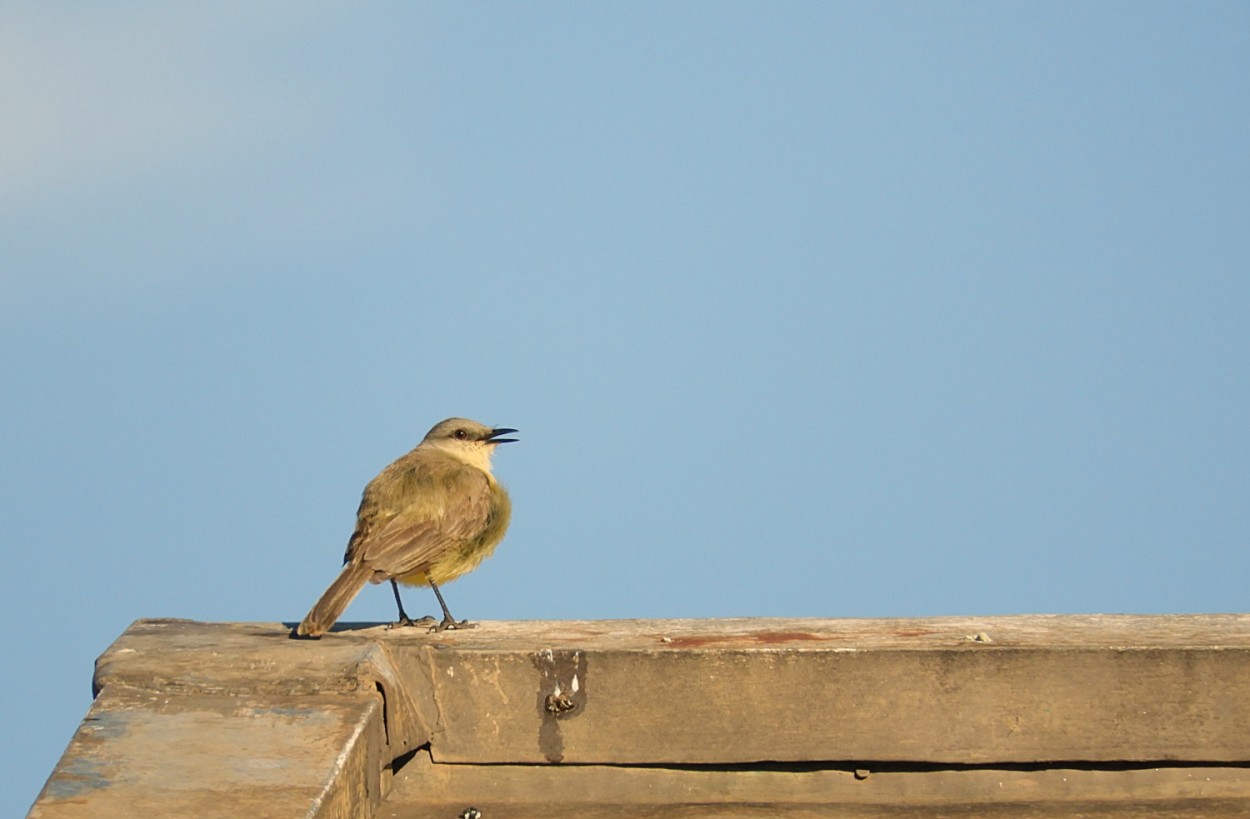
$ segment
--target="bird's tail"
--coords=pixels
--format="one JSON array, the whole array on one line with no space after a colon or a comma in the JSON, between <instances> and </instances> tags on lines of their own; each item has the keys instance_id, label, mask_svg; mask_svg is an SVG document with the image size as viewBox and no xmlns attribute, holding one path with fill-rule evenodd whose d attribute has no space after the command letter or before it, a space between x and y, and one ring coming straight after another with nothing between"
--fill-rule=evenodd
<instances>
[{"instance_id":1,"label":"bird's tail","mask_svg":"<svg viewBox=\"0 0 1250 819\"><path fill-rule=\"evenodd\" d=\"M348 563L339 575L330 585L296 629L292 636L297 637L317 638L329 630L373 574L373 569L360 563Z\"/></svg>"}]
</instances>

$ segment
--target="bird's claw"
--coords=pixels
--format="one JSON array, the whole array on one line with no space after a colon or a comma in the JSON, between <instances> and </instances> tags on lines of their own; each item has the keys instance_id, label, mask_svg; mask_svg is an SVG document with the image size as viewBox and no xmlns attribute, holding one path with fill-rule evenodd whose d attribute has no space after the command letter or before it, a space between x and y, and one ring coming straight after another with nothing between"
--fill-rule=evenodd
<instances>
[{"instance_id":1,"label":"bird's claw","mask_svg":"<svg viewBox=\"0 0 1250 819\"><path fill-rule=\"evenodd\" d=\"M387 625L387 629L392 629L404 627L426 626L435 623L434 618L428 615L415 620L405 615L400 618L395 622Z\"/></svg>"},{"instance_id":2,"label":"bird's claw","mask_svg":"<svg viewBox=\"0 0 1250 819\"><path fill-rule=\"evenodd\" d=\"M431 626L428 630L429 633L442 632L447 630L470 629L477 627L477 623L473 623L466 620L456 621L449 617L445 617L442 621Z\"/></svg>"}]
</instances>

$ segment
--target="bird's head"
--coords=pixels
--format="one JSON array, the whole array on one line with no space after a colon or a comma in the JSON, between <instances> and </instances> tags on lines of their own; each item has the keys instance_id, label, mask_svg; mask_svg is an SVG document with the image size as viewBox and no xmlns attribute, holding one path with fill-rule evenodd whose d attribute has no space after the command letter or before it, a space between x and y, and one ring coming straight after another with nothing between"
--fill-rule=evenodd
<instances>
[{"instance_id":1,"label":"bird's head","mask_svg":"<svg viewBox=\"0 0 1250 819\"><path fill-rule=\"evenodd\" d=\"M449 418L435 425L422 440L421 446L440 449L464 462L479 467L485 471L490 472L490 459L496 445L504 443L515 442L515 438L501 437L518 431L511 428L491 427L469 419L461 418Z\"/></svg>"}]
</instances>

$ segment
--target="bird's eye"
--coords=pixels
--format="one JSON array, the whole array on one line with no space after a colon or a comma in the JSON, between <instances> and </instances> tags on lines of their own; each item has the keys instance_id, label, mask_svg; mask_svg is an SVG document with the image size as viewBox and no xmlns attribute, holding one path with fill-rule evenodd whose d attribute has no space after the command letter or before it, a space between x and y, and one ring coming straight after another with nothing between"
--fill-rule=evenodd
<instances>
[{"instance_id":1,"label":"bird's eye","mask_svg":"<svg viewBox=\"0 0 1250 819\"><path fill-rule=\"evenodd\" d=\"M454 433L454 437L459 440L464 440L468 438L468 434L466 430L462 429L457 429Z\"/></svg>"}]
</instances>

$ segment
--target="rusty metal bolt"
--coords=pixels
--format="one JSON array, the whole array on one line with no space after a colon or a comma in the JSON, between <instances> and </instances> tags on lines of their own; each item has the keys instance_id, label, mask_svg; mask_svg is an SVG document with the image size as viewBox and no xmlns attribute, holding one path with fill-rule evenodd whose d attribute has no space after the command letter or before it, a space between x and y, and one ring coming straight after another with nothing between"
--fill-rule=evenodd
<instances>
[{"instance_id":1,"label":"rusty metal bolt","mask_svg":"<svg viewBox=\"0 0 1250 819\"><path fill-rule=\"evenodd\" d=\"M566 692L558 691L550 694L545 699L545 708L548 713L557 714L565 713L574 709L576 705L571 697Z\"/></svg>"}]
</instances>

